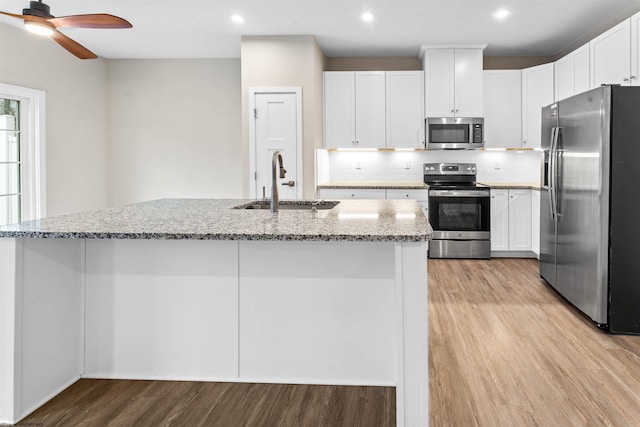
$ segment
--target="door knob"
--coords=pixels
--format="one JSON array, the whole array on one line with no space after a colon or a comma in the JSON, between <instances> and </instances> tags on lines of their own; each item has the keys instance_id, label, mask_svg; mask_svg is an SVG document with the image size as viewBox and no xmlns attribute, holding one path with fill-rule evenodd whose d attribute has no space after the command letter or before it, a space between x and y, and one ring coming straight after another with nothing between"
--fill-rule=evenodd
<instances>
[{"instance_id":1,"label":"door knob","mask_svg":"<svg viewBox=\"0 0 640 427\"><path fill-rule=\"evenodd\" d=\"M295 181L289 181L287 182L282 182L281 185L284 186L294 187L295 185Z\"/></svg>"}]
</instances>

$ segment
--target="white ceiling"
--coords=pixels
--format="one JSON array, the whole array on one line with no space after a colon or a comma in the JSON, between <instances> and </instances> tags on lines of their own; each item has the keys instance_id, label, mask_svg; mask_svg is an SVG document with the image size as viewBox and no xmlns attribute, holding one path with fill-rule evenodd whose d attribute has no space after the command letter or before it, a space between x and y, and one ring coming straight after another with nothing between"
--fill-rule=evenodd
<instances>
[{"instance_id":1,"label":"white ceiling","mask_svg":"<svg viewBox=\"0 0 640 427\"><path fill-rule=\"evenodd\" d=\"M484 55L554 55L567 52L640 8L640 0L45 0L54 16L94 13L108 13L125 18L133 24L133 29L104 30L88 29L64 29L65 33L100 56L111 58L236 58L240 56L240 36L245 35L314 35L327 56L417 56L421 44L468 44L488 43ZM18 14L29 4L28 0L0 0L0 10ZM491 15L500 8L507 8L512 14L501 23ZM0 15L0 22L21 27L22 21ZM376 16L372 23L364 23L359 16L367 10ZM241 14L246 21L239 25L230 21L231 14Z\"/></svg>"}]
</instances>

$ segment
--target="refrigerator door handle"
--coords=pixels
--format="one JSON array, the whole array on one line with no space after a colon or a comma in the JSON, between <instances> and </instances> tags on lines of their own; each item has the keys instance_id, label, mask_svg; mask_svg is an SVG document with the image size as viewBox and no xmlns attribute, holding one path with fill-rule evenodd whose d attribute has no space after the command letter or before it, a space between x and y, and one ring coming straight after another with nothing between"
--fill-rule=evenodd
<instances>
[{"instance_id":1,"label":"refrigerator door handle","mask_svg":"<svg viewBox=\"0 0 640 427\"><path fill-rule=\"evenodd\" d=\"M551 147L549 157L549 166L547 170L547 181L549 184L549 190L548 192L549 196L551 215L553 221L556 217L555 212L555 175L554 171L555 155L555 145L557 141L556 135L557 131L557 127L553 127L551 132L550 145Z\"/></svg>"},{"instance_id":2,"label":"refrigerator door handle","mask_svg":"<svg viewBox=\"0 0 640 427\"><path fill-rule=\"evenodd\" d=\"M562 215L559 210L560 208L558 185L559 176L561 164L561 158L562 154L559 148L559 141L561 132L563 128L561 127L556 127L554 139L554 154L553 169L554 178L553 176L554 190L554 210L556 221L559 221Z\"/></svg>"}]
</instances>

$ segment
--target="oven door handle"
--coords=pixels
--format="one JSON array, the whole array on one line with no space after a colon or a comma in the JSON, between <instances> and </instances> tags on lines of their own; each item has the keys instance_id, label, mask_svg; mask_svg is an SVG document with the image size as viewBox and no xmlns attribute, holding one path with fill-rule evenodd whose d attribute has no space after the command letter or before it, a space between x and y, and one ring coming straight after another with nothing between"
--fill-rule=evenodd
<instances>
[{"instance_id":1,"label":"oven door handle","mask_svg":"<svg viewBox=\"0 0 640 427\"><path fill-rule=\"evenodd\" d=\"M481 190L429 190L428 197L466 197L471 198L490 197L490 190Z\"/></svg>"}]
</instances>

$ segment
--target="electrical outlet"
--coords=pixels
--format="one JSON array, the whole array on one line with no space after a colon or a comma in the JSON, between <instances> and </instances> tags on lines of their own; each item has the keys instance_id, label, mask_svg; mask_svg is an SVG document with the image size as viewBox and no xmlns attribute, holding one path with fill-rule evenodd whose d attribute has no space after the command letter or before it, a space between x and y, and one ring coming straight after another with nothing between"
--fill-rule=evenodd
<instances>
[{"instance_id":1,"label":"electrical outlet","mask_svg":"<svg viewBox=\"0 0 640 427\"><path fill-rule=\"evenodd\" d=\"M500 167L500 163L499 162L495 162L494 165L494 169L498 170L502 167Z\"/></svg>"},{"instance_id":2,"label":"electrical outlet","mask_svg":"<svg viewBox=\"0 0 640 427\"><path fill-rule=\"evenodd\" d=\"M360 170L361 168L360 162L356 162L355 168L356 170Z\"/></svg>"},{"instance_id":3,"label":"electrical outlet","mask_svg":"<svg viewBox=\"0 0 640 427\"><path fill-rule=\"evenodd\" d=\"M411 169L410 162L406 162L404 168L406 170L407 170Z\"/></svg>"}]
</instances>

